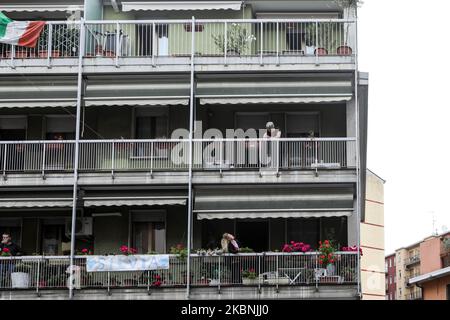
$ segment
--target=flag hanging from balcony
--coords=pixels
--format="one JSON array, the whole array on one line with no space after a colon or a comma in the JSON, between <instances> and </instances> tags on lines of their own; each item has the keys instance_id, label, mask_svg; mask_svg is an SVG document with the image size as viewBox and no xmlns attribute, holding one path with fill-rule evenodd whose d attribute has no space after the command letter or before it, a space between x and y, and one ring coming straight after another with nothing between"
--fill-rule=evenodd
<instances>
[{"instance_id":1,"label":"flag hanging from balcony","mask_svg":"<svg viewBox=\"0 0 450 320\"><path fill-rule=\"evenodd\" d=\"M14 21L5 16L1 11L0 13L0 43L4 43L14 45L34 48L36 47L37 41L45 25L45 21Z\"/></svg>"}]
</instances>

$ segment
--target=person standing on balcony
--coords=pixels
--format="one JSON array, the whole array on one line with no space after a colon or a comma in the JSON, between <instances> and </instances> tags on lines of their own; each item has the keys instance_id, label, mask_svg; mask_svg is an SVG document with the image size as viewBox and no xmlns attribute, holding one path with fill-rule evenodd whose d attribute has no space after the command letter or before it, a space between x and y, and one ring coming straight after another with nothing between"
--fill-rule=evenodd
<instances>
[{"instance_id":1,"label":"person standing on balcony","mask_svg":"<svg viewBox=\"0 0 450 320\"><path fill-rule=\"evenodd\" d=\"M16 244L12 242L12 239L10 233L6 232L5 231L2 235L2 240L0 246L0 252L4 252L6 250L12 256L20 255L21 254L21 250L19 246Z\"/></svg>"},{"instance_id":2,"label":"person standing on balcony","mask_svg":"<svg viewBox=\"0 0 450 320\"><path fill-rule=\"evenodd\" d=\"M231 283L236 284L241 282L241 266L239 260L231 256L232 257L225 257L225 264L229 271L231 275ZM224 253L231 253L236 254L241 250L234 236L228 233L224 233L221 242L222 249Z\"/></svg>"},{"instance_id":3,"label":"person standing on balcony","mask_svg":"<svg viewBox=\"0 0 450 320\"><path fill-rule=\"evenodd\" d=\"M278 148L279 141L268 141L266 145L266 152L262 152L260 156L265 157L265 159L261 159L263 164L269 167L270 165L274 168L278 168L278 160L279 146ZM279 139L281 136L281 131L275 127L273 122L270 121L266 123L266 130L263 136L264 139Z\"/></svg>"}]
</instances>

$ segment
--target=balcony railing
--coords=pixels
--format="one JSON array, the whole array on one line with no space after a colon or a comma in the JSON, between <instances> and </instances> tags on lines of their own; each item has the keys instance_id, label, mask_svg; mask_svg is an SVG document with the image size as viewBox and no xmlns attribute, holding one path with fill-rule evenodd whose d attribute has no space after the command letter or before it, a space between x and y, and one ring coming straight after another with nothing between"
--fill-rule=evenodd
<instances>
[{"instance_id":1,"label":"balcony railing","mask_svg":"<svg viewBox=\"0 0 450 320\"><path fill-rule=\"evenodd\" d=\"M254 253L233 255L227 254L210 256L191 254L191 270L189 276L187 272L187 259L174 255L169 255L169 269L159 270L115 272L86 272L86 256L76 256L74 260L74 270L73 281L76 289L97 288L109 290L113 288L147 288L147 290L169 287L179 287L186 286L188 277L190 277L190 284L194 287L211 286L220 288L222 286L237 286L248 284L255 286L297 286L330 284L337 285L350 285L358 282L357 261L358 257L356 253L350 252L337 252L333 270L320 266L317 252L303 253ZM38 291L48 289L67 288L70 275L70 260L68 256L24 256L22 257L0 257L0 289L9 290L21 288ZM253 281L244 281L242 271L254 269L255 275ZM22 281L13 281L13 277L22 277ZM161 281L160 285L155 285L155 278ZM26 274L21 276L15 276L19 271Z\"/></svg>"},{"instance_id":2,"label":"balcony railing","mask_svg":"<svg viewBox=\"0 0 450 320\"><path fill-rule=\"evenodd\" d=\"M267 170L271 171L309 169L350 169L355 167L356 147L356 142L354 138L282 138L274 139L193 139L193 170ZM79 154L79 172L103 172L128 171L172 171L176 170L187 171L189 166L189 140L81 140ZM75 141L56 141L36 141L0 142L0 160L3 176L12 173L53 173L58 172L69 173L73 171L75 148Z\"/></svg>"},{"instance_id":3,"label":"balcony railing","mask_svg":"<svg viewBox=\"0 0 450 320\"><path fill-rule=\"evenodd\" d=\"M420 255L414 255L416 256L412 256L406 259L405 264L406 268L407 267L420 262Z\"/></svg>"},{"instance_id":4,"label":"balcony railing","mask_svg":"<svg viewBox=\"0 0 450 320\"><path fill-rule=\"evenodd\" d=\"M0 59L6 60L39 59L49 66L58 65L55 61L62 58L74 58L80 55L80 43L85 43L84 58L106 62L109 58L117 66L122 63L134 63L131 61L124 62L122 58L147 58L138 60L138 64L147 63L152 65L163 64L190 64L189 57L196 56L196 63L228 64L257 63L293 63L293 60L288 58L297 57L294 63L331 63L326 57L351 56L356 55L355 40L355 21L340 19L303 20L283 19L243 19L238 20L186 20L148 20L126 21L86 21L83 25L78 21L61 22L57 21L48 21L35 49L5 45L0 45Z\"/></svg>"},{"instance_id":5,"label":"balcony railing","mask_svg":"<svg viewBox=\"0 0 450 320\"><path fill-rule=\"evenodd\" d=\"M421 290L417 290L407 294L406 297L407 300L418 300L422 299L422 292Z\"/></svg>"}]
</instances>

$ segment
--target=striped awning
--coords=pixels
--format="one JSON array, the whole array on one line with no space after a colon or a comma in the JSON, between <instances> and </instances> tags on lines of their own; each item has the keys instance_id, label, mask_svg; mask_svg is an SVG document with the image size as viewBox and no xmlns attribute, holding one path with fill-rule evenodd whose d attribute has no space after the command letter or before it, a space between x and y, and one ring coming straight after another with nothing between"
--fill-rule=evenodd
<instances>
[{"instance_id":1,"label":"striped awning","mask_svg":"<svg viewBox=\"0 0 450 320\"><path fill-rule=\"evenodd\" d=\"M150 197L152 196L144 197L137 196L135 197L84 197L84 207L117 206L151 206L174 205L185 205L187 201L186 197L173 197L169 196L163 197Z\"/></svg>"},{"instance_id":2,"label":"striped awning","mask_svg":"<svg viewBox=\"0 0 450 320\"><path fill-rule=\"evenodd\" d=\"M264 78L260 79L254 78L243 78L223 80L214 79L200 80L197 85L196 93L196 97L200 98L200 105L206 105L245 104L271 104L294 103L321 103L342 102L351 100L353 96L352 81L344 79L334 79L288 78L278 78Z\"/></svg>"},{"instance_id":3,"label":"striped awning","mask_svg":"<svg viewBox=\"0 0 450 320\"><path fill-rule=\"evenodd\" d=\"M345 188L316 188L275 186L270 188L264 187L259 188L248 186L247 188L237 187L228 187L217 189L212 188L206 189L197 189L195 193L194 206L194 211L197 215L197 219L239 219L270 218L299 218L322 217L332 217L349 216L353 214L353 190L351 187Z\"/></svg>"},{"instance_id":4,"label":"striped awning","mask_svg":"<svg viewBox=\"0 0 450 320\"><path fill-rule=\"evenodd\" d=\"M122 1L122 12L135 11L176 11L209 10L240 10L242 5L242 1L169 1Z\"/></svg>"},{"instance_id":5,"label":"striped awning","mask_svg":"<svg viewBox=\"0 0 450 320\"><path fill-rule=\"evenodd\" d=\"M30 198L25 198L0 198L0 208L67 208L72 207L72 198L40 198L36 197Z\"/></svg>"},{"instance_id":6,"label":"striped awning","mask_svg":"<svg viewBox=\"0 0 450 320\"><path fill-rule=\"evenodd\" d=\"M7 12L53 12L84 11L84 5L54 4L0 4L0 11Z\"/></svg>"}]
</instances>

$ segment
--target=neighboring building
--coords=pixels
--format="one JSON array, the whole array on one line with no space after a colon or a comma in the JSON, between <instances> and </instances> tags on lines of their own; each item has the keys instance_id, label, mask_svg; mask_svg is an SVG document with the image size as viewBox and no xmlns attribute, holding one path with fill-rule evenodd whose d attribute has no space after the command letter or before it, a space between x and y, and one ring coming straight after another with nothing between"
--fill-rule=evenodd
<instances>
[{"instance_id":1,"label":"neighboring building","mask_svg":"<svg viewBox=\"0 0 450 320\"><path fill-rule=\"evenodd\" d=\"M417 288L408 284L408 280L420 274L420 242L418 242L406 247L396 250L396 300L410 300L421 299L421 291Z\"/></svg>"},{"instance_id":2,"label":"neighboring building","mask_svg":"<svg viewBox=\"0 0 450 320\"><path fill-rule=\"evenodd\" d=\"M420 274L414 277L409 280L409 285L421 291L424 300L450 300L450 231L441 235L433 236L427 238L420 243Z\"/></svg>"},{"instance_id":3,"label":"neighboring building","mask_svg":"<svg viewBox=\"0 0 450 320\"><path fill-rule=\"evenodd\" d=\"M170 255L170 269L158 271L163 285L153 285L154 272L116 273L89 273L82 255L75 260L80 272L77 298L149 299L182 298L203 299L284 298L307 299L311 298L360 299L362 293L379 297L383 292L365 284L380 277L384 252L382 180L371 173L366 174L368 75L357 70L356 19L332 0L168 1L53 1L5 1L0 6L7 16L18 20L43 19L48 21L35 49L0 45L0 231L9 231L28 257L26 263L31 266L29 290L15 290L7 273L0 280L0 298L23 297L66 298L66 288L68 256L73 238L77 252L89 248L96 256L117 253L122 245L136 248L139 253L168 253L178 244L191 247L193 254L188 261ZM275 253L288 241L302 241L316 251L320 240L332 239L340 247L364 244L361 265L356 252L340 252L334 269L318 265L318 252L302 255ZM234 233L242 245L259 252L248 256L196 256L196 249L218 247L223 233ZM256 268L259 283L242 287L241 267ZM281 138L267 138L261 133L271 121L281 133ZM74 188L76 192L76 235L70 234ZM228 129L243 129L227 137Z\"/></svg>"},{"instance_id":4,"label":"neighboring building","mask_svg":"<svg viewBox=\"0 0 450 320\"><path fill-rule=\"evenodd\" d=\"M363 299L378 300L385 299L384 266L384 187L385 181L370 170L366 171L366 187L365 210L364 219L361 223L361 247L363 251L363 255L361 260L362 288Z\"/></svg>"},{"instance_id":5,"label":"neighboring building","mask_svg":"<svg viewBox=\"0 0 450 320\"><path fill-rule=\"evenodd\" d=\"M386 255L385 262L385 271L386 275L385 280L386 296L386 300L397 300L396 297L396 291L397 293L396 284L396 257L395 253L394 253L387 256Z\"/></svg>"}]
</instances>

